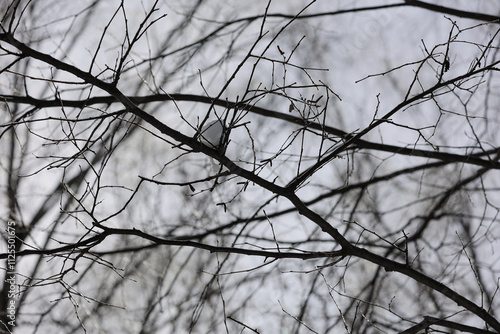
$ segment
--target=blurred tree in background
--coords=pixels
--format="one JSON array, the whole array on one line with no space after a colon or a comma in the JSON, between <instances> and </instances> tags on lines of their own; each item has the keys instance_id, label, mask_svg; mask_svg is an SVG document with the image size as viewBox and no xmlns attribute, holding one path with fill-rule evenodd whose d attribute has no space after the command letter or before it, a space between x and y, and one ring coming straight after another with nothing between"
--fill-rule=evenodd
<instances>
[{"instance_id":1,"label":"blurred tree in background","mask_svg":"<svg viewBox=\"0 0 500 334\"><path fill-rule=\"evenodd\" d=\"M0 4L0 218L2 223L0 321L2 333L344 333L500 332L499 311L500 184L499 97L499 5L488 1L423 2L419 1L232 1L205 0L187 1L11 0Z\"/></svg>"}]
</instances>

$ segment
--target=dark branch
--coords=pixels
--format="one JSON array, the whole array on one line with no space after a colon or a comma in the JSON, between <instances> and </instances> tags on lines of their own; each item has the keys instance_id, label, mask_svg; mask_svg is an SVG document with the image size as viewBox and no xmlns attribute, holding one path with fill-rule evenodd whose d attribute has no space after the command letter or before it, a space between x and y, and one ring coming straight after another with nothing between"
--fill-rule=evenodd
<instances>
[{"instance_id":1,"label":"dark branch","mask_svg":"<svg viewBox=\"0 0 500 334\"><path fill-rule=\"evenodd\" d=\"M455 16L459 17L472 19L487 22L500 23L500 18L499 16L487 14L470 12L448 7L432 4L425 2L417 0L405 0L406 5L411 6L422 8L435 12L437 12Z\"/></svg>"}]
</instances>

